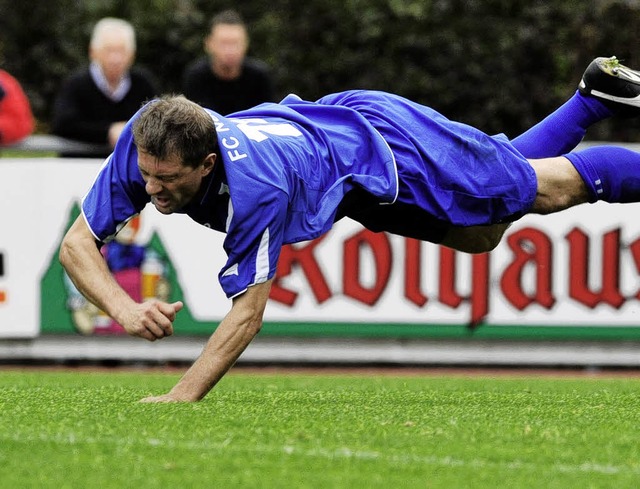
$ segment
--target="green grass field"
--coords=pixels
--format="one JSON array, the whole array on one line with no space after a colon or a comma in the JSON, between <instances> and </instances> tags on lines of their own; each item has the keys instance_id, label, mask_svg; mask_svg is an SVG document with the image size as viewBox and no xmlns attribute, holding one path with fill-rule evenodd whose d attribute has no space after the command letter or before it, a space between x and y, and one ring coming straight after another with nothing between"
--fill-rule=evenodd
<instances>
[{"instance_id":1,"label":"green grass field","mask_svg":"<svg viewBox=\"0 0 640 489\"><path fill-rule=\"evenodd\" d=\"M0 479L2 488L351 488L640 488L640 379L592 377L577 378L424 376L284 373L258 375L240 370L232 371L203 402L195 404L140 404L138 398L167 391L179 377L173 374L141 372L30 371L0 370Z\"/></svg>"}]
</instances>

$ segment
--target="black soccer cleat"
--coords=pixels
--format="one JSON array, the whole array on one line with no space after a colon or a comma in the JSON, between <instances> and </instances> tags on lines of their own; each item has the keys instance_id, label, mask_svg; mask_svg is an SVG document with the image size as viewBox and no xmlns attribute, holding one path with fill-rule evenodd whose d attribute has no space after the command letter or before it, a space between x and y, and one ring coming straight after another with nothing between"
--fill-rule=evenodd
<instances>
[{"instance_id":1,"label":"black soccer cleat","mask_svg":"<svg viewBox=\"0 0 640 489\"><path fill-rule=\"evenodd\" d=\"M633 70L621 64L617 58L613 56L608 58L604 57L598 57L591 62L585 71L579 85L579 92L596 97L604 101L616 112L629 116L640 115L640 71Z\"/></svg>"}]
</instances>

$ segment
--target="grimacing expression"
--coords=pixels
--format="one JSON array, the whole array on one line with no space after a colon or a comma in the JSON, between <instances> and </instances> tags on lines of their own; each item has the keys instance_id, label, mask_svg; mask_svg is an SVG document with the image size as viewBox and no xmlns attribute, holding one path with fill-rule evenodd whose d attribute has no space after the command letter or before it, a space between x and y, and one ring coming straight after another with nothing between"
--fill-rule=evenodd
<instances>
[{"instance_id":1,"label":"grimacing expression","mask_svg":"<svg viewBox=\"0 0 640 489\"><path fill-rule=\"evenodd\" d=\"M164 160L160 160L142 151L138 151L138 167L145 184L145 190L150 197L153 204L161 214L170 214L176 212L191 202L200 189L202 181L213 169L215 158L214 154L209 155L196 167L184 166L177 156L172 156Z\"/></svg>"}]
</instances>

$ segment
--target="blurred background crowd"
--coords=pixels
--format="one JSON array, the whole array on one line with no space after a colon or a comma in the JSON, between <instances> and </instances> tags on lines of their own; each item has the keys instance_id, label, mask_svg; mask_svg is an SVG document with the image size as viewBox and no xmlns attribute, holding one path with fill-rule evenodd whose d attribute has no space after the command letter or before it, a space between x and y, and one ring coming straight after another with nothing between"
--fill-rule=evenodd
<instances>
[{"instance_id":1,"label":"blurred background crowd","mask_svg":"<svg viewBox=\"0 0 640 489\"><path fill-rule=\"evenodd\" d=\"M217 83L215 92L223 94L225 74L217 73L217 81L194 81L195 72L210 69L215 73L215 62L224 56L212 43L212 20L219 14L233 8L247 26L246 62L242 70L255 70L254 84L244 83L257 98L250 102L275 101L292 92L310 101L331 92L355 88L389 90L430 106L451 118L474 125L487 132L516 136L558 105L576 88L582 72L593 57L615 55L630 67L640 68L640 0L379 0L249 0L241 2L218 0L49 0L45 2L14 2L0 0L0 67L20 82L35 118L36 133L60 132L60 98L65 91L78 94L69 79L83 71L94 80L103 76L102 92L115 101L134 86L139 72L148 83L140 95L192 92L186 95L224 114L237 109L232 105L210 106L218 102L198 97L197 86ZM91 73L97 49L91 45L97 22L106 17L126 20L135 30L134 68L128 82L121 80L109 88L107 73ZM598 126L588 136L592 140L640 141L638 121L612 121ZM65 130L77 115L66 114ZM227 94L222 100L230 100L235 96Z\"/></svg>"}]
</instances>

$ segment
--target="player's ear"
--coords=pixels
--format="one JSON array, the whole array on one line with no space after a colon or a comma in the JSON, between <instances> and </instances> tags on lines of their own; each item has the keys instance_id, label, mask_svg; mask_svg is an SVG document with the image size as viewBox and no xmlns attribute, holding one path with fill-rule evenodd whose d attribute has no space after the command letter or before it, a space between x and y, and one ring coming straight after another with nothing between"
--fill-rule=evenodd
<instances>
[{"instance_id":1,"label":"player's ear","mask_svg":"<svg viewBox=\"0 0 640 489\"><path fill-rule=\"evenodd\" d=\"M202 165L203 169L203 176L207 175L213 170L217 156L216 153L212 153L208 155L207 155L203 161Z\"/></svg>"}]
</instances>

